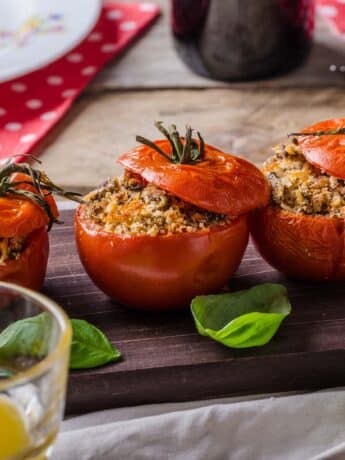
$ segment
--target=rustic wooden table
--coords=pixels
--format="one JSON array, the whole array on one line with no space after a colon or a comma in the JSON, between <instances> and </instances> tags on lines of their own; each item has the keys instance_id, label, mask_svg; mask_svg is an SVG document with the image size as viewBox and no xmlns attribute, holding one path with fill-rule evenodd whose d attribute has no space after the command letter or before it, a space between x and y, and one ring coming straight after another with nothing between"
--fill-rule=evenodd
<instances>
[{"instance_id":1,"label":"rustic wooden table","mask_svg":"<svg viewBox=\"0 0 345 460\"><path fill-rule=\"evenodd\" d=\"M313 389L344 384L344 366L345 360L343 286L323 286L318 288L305 284L288 282L260 258L251 245L230 287L237 289L266 281L287 283L294 309L275 341L259 350L229 350L196 334L188 311L168 316L133 315L131 311L115 305L93 285L80 264L73 240L72 211L61 214L66 225L54 227L51 237L51 257L44 292L59 302L71 317L81 317L101 328L120 349L124 358L120 363L93 370L71 374L67 407L69 412L103 409L114 406L167 401L180 401L224 395ZM96 186L109 176L121 172L115 161L119 154L135 144L135 133L156 137L153 120L160 119L183 126L187 122L201 131L208 142L260 163L269 153L269 147L283 139L288 132L323 118L345 116L344 72L329 72L330 64L345 65L345 49L343 41L331 33L325 23L318 17L315 46L308 62L295 71L276 79L248 83L226 84L198 77L188 70L176 55L169 31L168 0L160 0L163 15L133 47L107 67L77 101L68 115L42 146L42 157L48 174L64 187L84 191Z\"/></svg>"},{"instance_id":2,"label":"rustic wooden table","mask_svg":"<svg viewBox=\"0 0 345 460\"><path fill-rule=\"evenodd\" d=\"M202 132L206 140L210 143L259 163L269 154L269 147L283 139L287 132L321 119L344 116L345 98L345 73L329 71L331 64L345 64L345 40L332 33L321 17L317 17L315 45L308 61L298 69L282 77L258 82L227 84L195 76L177 57L170 34L168 0L154 0L162 6L162 15L153 26L128 50L104 69L94 82L77 101L68 115L52 133L40 148L46 171L61 185L70 188L85 191L104 181L106 177L119 173L120 169L115 160L119 154L135 144L135 134L139 133L146 136L157 136L152 121L160 118L167 122L174 122L183 127L187 122Z\"/></svg>"}]
</instances>

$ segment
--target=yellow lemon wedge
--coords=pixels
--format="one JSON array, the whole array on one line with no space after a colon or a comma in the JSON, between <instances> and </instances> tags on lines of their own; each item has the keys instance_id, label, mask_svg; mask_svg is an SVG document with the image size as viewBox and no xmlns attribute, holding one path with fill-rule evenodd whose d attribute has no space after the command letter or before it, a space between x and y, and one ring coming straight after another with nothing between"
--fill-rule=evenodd
<instances>
[{"instance_id":1,"label":"yellow lemon wedge","mask_svg":"<svg viewBox=\"0 0 345 460\"><path fill-rule=\"evenodd\" d=\"M11 401L6 395L0 395L0 460L6 460L18 456L28 448L30 444L29 435L26 428L23 416L18 408L13 401Z\"/></svg>"}]
</instances>

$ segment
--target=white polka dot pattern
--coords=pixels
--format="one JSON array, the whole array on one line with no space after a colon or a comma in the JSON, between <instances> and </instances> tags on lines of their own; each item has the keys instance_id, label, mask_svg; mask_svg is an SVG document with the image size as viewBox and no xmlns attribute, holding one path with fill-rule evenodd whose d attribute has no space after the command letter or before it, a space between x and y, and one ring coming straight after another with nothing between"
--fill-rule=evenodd
<instances>
[{"instance_id":1,"label":"white polka dot pattern","mask_svg":"<svg viewBox=\"0 0 345 460\"><path fill-rule=\"evenodd\" d=\"M56 75L52 75L47 78L47 83L52 86L58 86L62 84L63 82L63 78L60 76Z\"/></svg>"},{"instance_id":2,"label":"white polka dot pattern","mask_svg":"<svg viewBox=\"0 0 345 460\"><path fill-rule=\"evenodd\" d=\"M23 155L30 152L31 148L60 120L67 111L76 97L103 66L120 51L124 49L140 31L144 30L158 13L157 9L150 1L142 3L115 4L105 3L98 22L83 42L54 62L43 68L24 76L11 81L0 84L0 162L5 160L11 152Z\"/></svg>"},{"instance_id":3,"label":"white polka dot pattern","mask_svg":"<svg viewBox=\"0 0 345 460\"><path fill-rule=\"evenodd\" d=\"M121 31L131 31L136 29L136 23L133 21L125 21L127 22L122 22L119 27Z\"/></svg>"},{"instance_id":4,"label":"white polka dot pattern","mask_svg":"<svg viewBox=\"0 0 345 460\"><path fill-rule=\"evenodd\" d=\"M65 98L70 98L74 96L77 92L77 90L75 89L66 89L68 90L64 90L61 94L62 97Z\"/></svg>"},{"instance_id":5,"label":"white polka dot pattern","mask_svg":"<svg viewBox=\"0 0 345 460\"><path fill-rule=\"evenodd\" d=\"M26 102L26 106L30 109L34 109L32 110L39 109L41 106L42 108L42 101L38 99L31 99Z\"/></svg>"},{"instance_id":6,"label":"white polka dot pattern","mask_svg":"<svg viewBox=\"0 0 345 460\"><path fill-rule=\"evenodd\" d=\"M101 33L97 32L93 32L95 33L91 33L88 38L88 41L93 42L97 42L101 41L103 37Z\"/></svg>"},{"instance_id":7,"label":"white polka dot pattern","mask_svg":"<svg viewBox=\"0 0 345 460\"><path fill-rule=\"evenodd\" d=\"M116 49L116 44L108 43L103 45L102 44L101 51L103 53L113 53Z\"/></svg>"},{"instance_id":8,"label":"white polka dot pattern","mask_svg":"<svg viewBox=\"0 0 345 460\"><path fill-rule=\"evenodd\" d=\"M5 130L10 131L18 131L22 128L22 124L18 122L10 122L5 125Z\"/></svg>"},{"instance_id":9,"label":"white polka dot pattern","mask_svg":"<svg viewBox=\"0 0 345 460\"><path fill-rule=\"evenodd\" d=\"M27 86L23 83L17 82L18 83L13 83L11 86L12 91L19 93L22 93L26 91L27 90Z\"/></svg>"},{"instance_id":10,"label":"white polka dot pattern","mask_svg":"<svg viewBox=\"0 0 345 460\"><path fill-rule=\"evenodd\" d=\"M337 16L338 11L336 7L335 6L331 6L325 5L327 6L321 6L319 9L321 13L322 14L328 17L332 17L332 18Z\"/></svg>"},{"instance_id":11,"label":"white polka dot pattern","mask_svg":"<svg viewBox=\"0 0 345 460\"><path fill-rule=\"evenodd\" d=\"M145 12L152 12L156 10L156 5L152 3L142 3L139 7L140 11Z\"/></svg>"},{"instance_id":12,"label":"white polka dot pattern","mask_svg":"<svg viewBox=\"0 0 345 460\"><path fill-rule=\"evenodd\" d=\"M73 53L69 55L68 55L66 59L70 62L73 63L78 63L82 61L83 60L83 56L79 53Z\"/></svg>"},{"instance_id":13,"label":"white polka dot pattern","mask_svg":"<svg viewBox=\"0 0 345 460\"><path fill-rule=\"evenodd\" d=\"M84 76L88 76L93 75L96 71L96 67L92 66L87 66L89 67L86 67L81 70L81 74Z\"/></svg>"},{"instance_id":14,"label":"white polka dot pattern","mask_svg":"<svg viewBox=\"0 0 345 460\"><path fill-rule=\"evenodd\" d=\"M118 20L122 18L123 16L123 12L120 10L114 9L116 10L109 11L107 15L107 18L111 20Z\"/></svg>"},{"instance_id":15,"label":"white polka dot pattern","mask_svg":"<svg viewBox=\"0 0 345 460\"><path fill-rule=\"evenodd\" d=\"M53 111L51 111L49 112L43 113L40 117L41 120L46 121L54 120L57 116L57 113Z\"/></svg>"},{"instance_id":16,"label":"white polka dot pattern","mask_svg":"<svg viewBox=\"0 0 345 460\"><path fill-rule=\"evenodd\" d=\"M30 133L21 137L20 140L21 143L29 143L35 141L37 139L37 135L34 133Z\"/></svg>"}]
</instances>

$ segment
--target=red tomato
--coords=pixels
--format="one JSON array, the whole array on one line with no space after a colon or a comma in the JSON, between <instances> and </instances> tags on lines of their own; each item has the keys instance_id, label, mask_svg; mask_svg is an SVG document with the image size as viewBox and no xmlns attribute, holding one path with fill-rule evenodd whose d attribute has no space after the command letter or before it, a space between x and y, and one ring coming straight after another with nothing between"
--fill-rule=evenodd
<instances>
[{"instance_id":1,"label":"red tomato","mask_svg":"<svg viewBox=\"0 0 345 460\"><path fill-rule=\"evenodd\" d=\"M11 182L15 183L16 182L30 182L28 183L18 184L18 188L25 190L28 190L32 192L37 193L37 191L33 185L29 185L32 180L30 176L26 174L17 172L11 175ZM42 190L45 196L45 200L50 207L52 213L55 218L58 218L59 214L56 202L53 196L50 192ZM46 213L40 208L39 208L45 215L47 219ZM37 204L35 205L40 207Z\"/></svg>"},{"instance_id":2,"label":"red tomato","mask_svg":"<svg viewBox=\"0 0 345 460\"><path fill-rule=\"evenodd\" d=\"M165 310L186 307L194 296L202 294L217 293L226 283L239 265L248 241L248 225L246 216L237 217L229 225L215 227L204 231L158 236L142 236L122 237L106 231L92 223L85 214L83 206L79 206L75 216L76 239L81 260L89 275L98 287L111 297L128 306L142 309Z\"/></svg>"},{"instance_id":3,"label":"red tomato","mask_svg":"<svg viewBox=\"0 0 345 460\"><path fill-rule=\"evenodd\" d=\"M91 278L104 292L124 305L142 309L163 310L186 307L194 296L203 294L216 293L225 285L239 265L248 241L248 230L247 213L254 208L267 205L269 198L269 186L263 174L253 165L239 158L226 154L205 143L205 152L203 160L195 163L183 164L174 163L148 146L142 145L120 157L119 162L132 173L187 202L205 210L234 217L225 226L218 225L201 231L154 236L133 236L123 237L103 230L102 226L96 226L87 215L83 206L79 207L75 217L76 239L81 260ZM167 156L171 156L171 146L167 140L154 141Z\"/></svg>"},{"instance_id":4,"label":"red tomato","mask_svg":"<svg viewBox=\"0 0 345 460\"><path fill-rule=\"evenodd\" d=\"M26 248L17 260L10 260L0 265L0 280L17 284L31 289L38 290L42 287L45 276L47 265L49 250L49 244L47 232L45 228L40 228L31 233L28 238Z\"/></svg>"},{"instance_id":5,"label":"red tomato","mask_svg":"<svg viewBox=\"0 0 345 460\"><path fill-rule=\"evenodd\" d=\"M49 251L48 237L46 228L49 222L49 218L46 212L36 203L28 198L12 195L0 197L0 238L27 237L25 249L17 260L8 260L0 265L0 280L15 283L33 289L37 290L42 287L46 271ZM22 173L15 173L11 175L11 182L31 182L30 176ZM54 198L50 194L46 193L45 199L50 207L54 217L59 216ZM38 193L33 186L29 184L20 184L16 188Z\"/></svg>"},{"instance_id":6,"label":"red tomato","mask_svg":"<svg viewBox=\"0 0 345 460\"><path fill-rule=\"evenodd\" d=\"M345 135L341 134L335 135L309 136L297 137L303 154L310 163L331 175L340 178L345 179ZM303 132L328 131L340 128L345 128L345 118L322 121L303 130Z\"/></svg>"},{"instance_id":7,"label":"red tomato","mask_svg":"<svg viewBox=\"0 0 345 460\"><path fill-rule=\"evenodd\" d=\"M251 231L258 249L264 258L274 267L288 276L299 279L316 281L333 280L345 280L345 259L344 230L345 220L341 218L333 218L325 216L314 216L286 211L276 206L271 205L265 208L254 212L250 223ZM298 136L298 143L304 156L308 162L334 176L345 179L345 135L341 134L329 135ZM322 121L302 130L302 132L325 132L345 127L345 118Z\"/></svg>"},{"instance_id":8,"label":"red tomato","mask_svg":"<svg viewBox=\"0 0 345 460\"><path fill-rule=\"evenodd\" d=\"M0 237L7 238L26 235L39 228L45 227L48 222L48 217L37 205L26 199L10 197L0 197Z\"/></svg>"},{"instance_id":9,"label":"red tomato","mask_svg":"<svg viewBox=\"0 0 345 460\"><path fill-rule=\"evenodd\" d=\"M120 156L118 162L132 172L139 175L147 181L200 208L214 212L233 216L237 216L266 205L269 199L270 188L261 171L252 164L242 159L223 152L209 145L205 145L205 160L194 164L176 164L169 162L160 154L147 146L142 145ZM167 140L159 140L154 142L165 152L170 156L171 146Z\"/></svg>"},{"instance_id":10,"label":"red tomato","mask_svg":"<svg viewBox=\"0 0 345 460\"><path fill-rule=\"evenodd\" d=\"M336 280L345 280L345 272L344 219L330 218L322 216L310 216L299 213L295 213L283 210L277 207L270 206L253 213L250 224L252 236L259 251L265 260L274 267L288 276L298 279L315 281Z\"/></svg>"}]
</instances>

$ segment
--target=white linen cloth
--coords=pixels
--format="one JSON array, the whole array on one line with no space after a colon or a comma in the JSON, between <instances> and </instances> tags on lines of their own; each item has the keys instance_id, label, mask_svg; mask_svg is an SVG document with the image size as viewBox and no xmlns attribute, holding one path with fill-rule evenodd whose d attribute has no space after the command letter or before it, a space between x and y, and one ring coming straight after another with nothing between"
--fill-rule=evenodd
<instances>
[{"instance_id":1,"label":"white linen cloth","mask_svg":"<svg viewBox=\"0 0 345 460\"><path fill-rule=\"evenodd\" d=\"M345 459L345 389L243 401L232 398L189 403L165 404L110 410L72 418L64 422L53 453L52 460L233 460L308 460Z\"/></svg>"}]
</instances>

